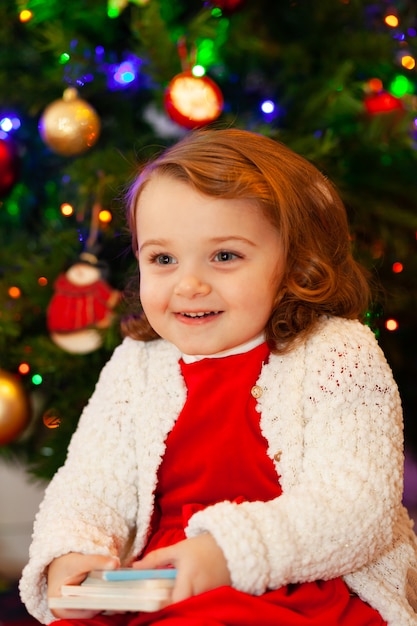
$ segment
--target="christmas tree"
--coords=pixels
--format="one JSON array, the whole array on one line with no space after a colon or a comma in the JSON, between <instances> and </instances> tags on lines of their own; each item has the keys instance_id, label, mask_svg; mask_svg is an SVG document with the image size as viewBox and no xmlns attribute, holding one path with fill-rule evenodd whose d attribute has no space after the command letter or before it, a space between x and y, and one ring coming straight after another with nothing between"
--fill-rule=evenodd
<instances>
[{"instance_id":1,"label":"christmas tree","mask_svg":"<svg viewBox=\"0 0 417 626\"><path fill-rule=\"evenodd\" d=\"M141 164L197 126L245 128L280 140L310 160L336 184L348 209L355 254L372 272L380 289L366 318L377 335L397 378L404 403L407 447L417 450L416 408L417 248L417 137L416 70L417 20L413 1L357 0L98 0L10 0L0 5L0 315L0 457L23 460L32 475L48 479L64 461L68 443L101 368L121 339L118 322L127 305L120 295L137 272L124 221L124 192ZM85 275L99 277L102 291L94 296L95 314L86 314L77 327L74 314L62 312L70 297L57 289L75 289L78 305L87 291ZM74 278L79 268L84 278Z\"/></svg>"}]
</instances>

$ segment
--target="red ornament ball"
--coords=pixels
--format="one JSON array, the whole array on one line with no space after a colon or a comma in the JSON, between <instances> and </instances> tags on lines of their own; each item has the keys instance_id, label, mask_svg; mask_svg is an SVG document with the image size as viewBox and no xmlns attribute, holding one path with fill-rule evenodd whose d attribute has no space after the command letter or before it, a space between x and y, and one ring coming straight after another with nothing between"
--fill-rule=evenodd
<instances>
[{"instance_id":1,"label":"red ornament ball","mask_svg":"<svg viewBox=\"0 0 417 626\"><path fill-rule=\"evenodd\" d=\"M222 111L223 105L223 96L221 91L217 84L207 76L199 77L194 76L191 71L185 71L175 76L169 84L165 92L164 103L165 108L168 114L175 122L184 127L190 129L201 127L212 122L218 118Z\"/></svg>"},{"instance_id":2,"label":"red ornament ball","mask_svg":"<svg viewBox=\"0 0 417 626\"><path fill-rule=\"evenodd\" d=\"M11 190L17 181L20 173L20 160L15 145L9 140L4 140L0 139L0 198L4 198Z\"/></svg>"},{"instance_id":3,"label":"red ornament ball","mask_svg":"<svg viewBox=\"0 0 417 626\"><path fill-rule=\"evenodd\" d=\"M365 97L364 104L367 112L372 115L391 112L392 111L401 111L404 109L402 100L384 91L371 94Z\"/></svg>"},{"instance_id":4,"label":"red ornament ball","mask_svg":"<svg viewBox=\"0 0 417 626\"><path fill-rule=\"evenodd\" d=\"M219 8L225 13L230 14L239 9L243 5L245 0L213 0L212 4L217 8Z\"/></svg>"}]
</instances>

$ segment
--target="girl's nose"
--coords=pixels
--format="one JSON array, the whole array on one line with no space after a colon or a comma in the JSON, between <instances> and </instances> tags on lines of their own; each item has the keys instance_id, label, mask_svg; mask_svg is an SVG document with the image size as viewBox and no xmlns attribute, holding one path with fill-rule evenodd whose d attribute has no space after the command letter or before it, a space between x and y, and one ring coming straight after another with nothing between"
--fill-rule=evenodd
<instances>
[{"instance_id":1,"label":"girl's nose","mask_svg":"<svg viewBox=\"0 0 417 626\"><path fill-rule=\"evenodd\" d=\"M183 275L176 285L174 289L174 294L178 296L189 298L193 298L197 296L201 296L206 295L211 291L209 284L194 275Z\"/></svg>"}]
</instances>

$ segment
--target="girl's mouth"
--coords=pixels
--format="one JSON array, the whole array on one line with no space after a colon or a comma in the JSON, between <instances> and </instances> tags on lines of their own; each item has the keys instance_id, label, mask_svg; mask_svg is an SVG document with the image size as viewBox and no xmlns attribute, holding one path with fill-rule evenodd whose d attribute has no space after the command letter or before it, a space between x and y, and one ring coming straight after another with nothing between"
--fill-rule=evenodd
<instances>
[{"instance_id":1,"label":"girl's mouth","mask_svg":"<svg viewBox=\"0 0 417 626\"><path fill-rule=\"evenodd\" d=\"M221 312L219 311L203 311L199 312L181 312L180 315L189 318L203 318L211 316L217 315Z\"/></svg>"}]
</instances>

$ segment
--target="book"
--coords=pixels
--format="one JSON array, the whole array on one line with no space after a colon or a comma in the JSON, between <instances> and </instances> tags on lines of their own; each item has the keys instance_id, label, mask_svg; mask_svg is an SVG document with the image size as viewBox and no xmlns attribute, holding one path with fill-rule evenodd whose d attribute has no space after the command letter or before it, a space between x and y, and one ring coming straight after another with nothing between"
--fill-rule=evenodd
<instances>
[{"instance_id":1,"label":"book","mask_svg":"<svg viewBox=\"0 0 417 626\"><path fill-rule=\"evenodd\" d=\"M48 598L48 605L50 609L64 608L71 609L88 609L102 611L139 611L150 612L158 610L171 603L172 589L175 583L176 569L137 570L132 568L123 568L116 570L93 570L80 585L63 585L61 589L61 596Z\"/></svg>"}]
</instances>

